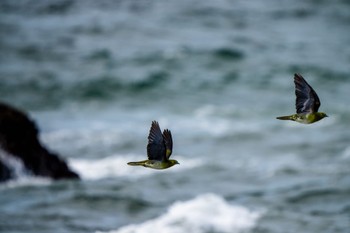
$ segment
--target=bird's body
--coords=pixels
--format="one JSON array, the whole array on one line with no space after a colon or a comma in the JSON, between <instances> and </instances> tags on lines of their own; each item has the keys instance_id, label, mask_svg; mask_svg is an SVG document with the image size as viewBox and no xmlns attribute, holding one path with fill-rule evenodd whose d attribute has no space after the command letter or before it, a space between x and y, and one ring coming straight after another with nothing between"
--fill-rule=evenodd
<instances>
[{"instance_id":1,"label":"bird's body","mask_svg":"<svg viewBox=\"0 0 350 233\"><path fill-rule=\"evenodd\" d=\"M290 120L298 122L304 124L310 124L318 121L325 117L325 113L319 112L315 113L311 113L303 114L302 113L290 115L288 116L283 116L277 117L277 119L282 120Z\"/></svg>"},{"instance_id":2,"label":"bird's body","mask_svg":"<svg viewBox=\"0 0 350 233\"><path fill-rule=\"evenodd\" d=\"M319 98L316 93L313 89L305 80L300 74L295 74L294 77L295 88L296 100L296 107L297 113L292 115L286 116L281 116L276 119L283 120L290 120L305 124L310 124L318 121L328 116L322 112L317 112L320 106L320 102Z\"/></svg>"},{"instance_id":3,"label":"bird's body","mask_svg":"<svg viewBox=\"0 0 350 233\"><path fill-rule=\"evenodd\" d=\"M175 160L169 159L172 153L172 149L173 145L172 136L170 130L165 129L162 135L158 122L153 121L151 126L150 131L148 138L148 142L147 149L148 160L139 161L135 162L129 162L128 165L135 166L142 166L155 169L165 169L171 167L176 164L180 164Z\"/></svg>"},{"instance_id":4,"label":"bird's body","mask_svg":"<svg viewBox=\"0 0 350 233\"><path fill-rule=\"evenodd\" d=\"M168 168L179 163L175 160L168 160L164 161L154 160L142 160L144 161L133 162L129 162L128 165L135 166L142 166L155 169L159 169L159 170Z\"/></svg>"}]
</instances>

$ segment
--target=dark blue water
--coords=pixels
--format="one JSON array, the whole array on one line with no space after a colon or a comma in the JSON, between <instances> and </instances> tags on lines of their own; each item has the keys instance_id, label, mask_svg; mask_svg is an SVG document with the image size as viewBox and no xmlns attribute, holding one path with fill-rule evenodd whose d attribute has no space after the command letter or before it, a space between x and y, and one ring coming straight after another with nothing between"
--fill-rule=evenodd
<instances>
[{"instance_id":1,"label":"dark blue water","mask_svg":"<svg viewBox=\"0 0 350 233\"><path fill-rule=\"evenodd\" d=\"M41 128L41 139L46 146L64 157L72 168L82 176L82 181L54 181L29 176L19 168L19 179L0 185L0 232L133 232L196 233L219 232L321 232L348 232L350 228L350 108L349 104L350 82L350 2L345 0L327 1L201 1L75 1L71 0L29 1L0 1L0 99L28 112ZM148 131L152 120L158 120L162 129L167 127L173 132L174 146L173 158L181 164L164 171L157 171L144 168L126 166L127 161L145 160ZM295 113L295 102L293 76L297 72L302 74L317 92L321 100L320 110L326 112L330 117L311 125L277 121L275 116Z\"/></svg>"}]
</instances>

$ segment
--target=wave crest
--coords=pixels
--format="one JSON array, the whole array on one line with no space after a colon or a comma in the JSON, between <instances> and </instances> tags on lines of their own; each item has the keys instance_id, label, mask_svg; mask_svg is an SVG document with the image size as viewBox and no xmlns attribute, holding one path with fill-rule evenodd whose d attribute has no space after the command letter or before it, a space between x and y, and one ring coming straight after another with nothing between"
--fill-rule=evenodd
<instances>
[{"instance_id":1,"label":"wave crest","mask_svg":"<svg viewBox=\"0 0 350 233\"><path fill-rule=\"evenodd\" d=\"M261 215L259 212L255 212L241 206L232 205L227 202L221 197L215 194L209 193L205 194L202 194L191 200L185 201L180 201L173 204L165 214L159 217L140 224L131 224L114 231L110 231L109 233L145 233L159 231L157 232L170 233L180 233L187 232L196 233L213 232L230 233L241 232L250 229L255 226L257 221Z\"/></svg>"}]
</instances>

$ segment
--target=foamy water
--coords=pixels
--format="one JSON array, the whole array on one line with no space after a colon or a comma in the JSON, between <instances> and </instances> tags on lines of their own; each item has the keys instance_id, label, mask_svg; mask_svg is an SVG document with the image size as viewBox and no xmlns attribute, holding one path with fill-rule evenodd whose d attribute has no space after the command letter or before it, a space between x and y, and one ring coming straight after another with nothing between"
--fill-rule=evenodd
<instances>
[{"instance_id":1,"label":"foamy water","mask_svg":"<svg viewBox=\"0 0 350 233\"><path fill-rule=\"evenodd\" d=\"M207 193L198 196L191 200L185 201L180 201L175 203L170 206L166 213L158 217L139 224L133 224L122 227L116 230L108 231L108 233L150 233L154 232L171 233L182 233L186 232L197 233L213 232L228 233L238 233L254 227L261 216L261 212L256 211L252 211L242 206L234 205L230 204L221 197L215 194ZM101 231L97 231L97 233L102 233Z\"/></svg>"},{"instance_id":2,"label":"foamy water","mask_svg":"<svg viewBox=\"0 0 350 233\"><path fill-rule=\"evenodd\" d=\"M27 170L24 165L22 161L16 157L10 154L5 151L0 147L0 161L8 167L11 171L14 178L25 177L30 176L30 171Z\"/></svg>"},{"instance_id":3,"label":"foamy water","mask_svg":"<svg viewBox=\"0 0 350 233\"><path fill-rule=\"evenodd\" d=\"M23 175L23 176L18 177L15 179L0 184L0 190L5 189L11 188L12 189L16 188L31 187L31 186L35 187L46 186L51 185L54 181L48 178L38 177L31 176L27 176Z\"/></svg>"},{"instance_id":4,"label":"foamy water","mask_svg":"<svg viewBox=\"0 0 350 233\"><path fill-rule=\"evenodd\" d=\"M51 179L42 177L37 177L33 176L31 172L27 169L25 167L22 161L16 157L8 153L2 149L0 147L0 161L4 164L10 169L12 173L13 179L0 184L0 189L23 187L24 186L35 186L48 185L53 182L52 181Z\"/></svg>"}]
</instances>

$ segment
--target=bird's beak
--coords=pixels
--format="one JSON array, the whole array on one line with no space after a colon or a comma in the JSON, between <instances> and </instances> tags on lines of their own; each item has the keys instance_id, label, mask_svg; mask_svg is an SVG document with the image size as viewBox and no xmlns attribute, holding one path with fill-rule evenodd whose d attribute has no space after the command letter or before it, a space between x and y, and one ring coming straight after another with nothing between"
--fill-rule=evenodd
<instances>
[{"instance_id":1,"label":"bird's beak","mask_svg":"<svg viewBox=\"0 0 350 233\"><path fill-rule=\"evenodd\" d=\"M325 117L330 117L327 115L325 115Z\"/></svg>"}]
</instances>

